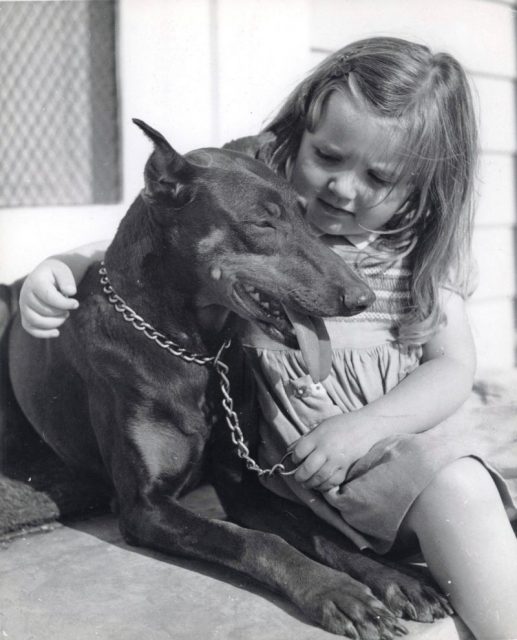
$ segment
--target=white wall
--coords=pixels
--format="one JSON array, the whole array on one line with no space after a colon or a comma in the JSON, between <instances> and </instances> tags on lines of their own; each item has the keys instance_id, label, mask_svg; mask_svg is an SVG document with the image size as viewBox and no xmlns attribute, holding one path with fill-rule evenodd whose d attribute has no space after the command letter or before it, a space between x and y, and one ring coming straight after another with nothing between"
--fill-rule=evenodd
<instances>
[{"instance_id":1,"label":"white wall","mask_svg":"<svg viewBox=\"0 0 517 640\"><path fill-rule=\"evenodd\" d=\"M123 213L141 186L143 166L151 145L131 122L131 117L139 117L162 131L179 151L222 143L234 137L255 132L307 70L329 52L356 38L387 33L421 41L436 49L446 49L458 57L471 72L479 98L483 154L480 181L480 200L475 242L481 273L481 284L470 305L481 367L506 366L514 364L515 230L515 156L516 150L515 89L516 67L514 3L492 0L279 0L119 0L119 66L123 175L124 179L123 202L115 206L0 210L0 281L9 281L24 273L49 254L112 235Z\"/></svg>"}]
</instances>

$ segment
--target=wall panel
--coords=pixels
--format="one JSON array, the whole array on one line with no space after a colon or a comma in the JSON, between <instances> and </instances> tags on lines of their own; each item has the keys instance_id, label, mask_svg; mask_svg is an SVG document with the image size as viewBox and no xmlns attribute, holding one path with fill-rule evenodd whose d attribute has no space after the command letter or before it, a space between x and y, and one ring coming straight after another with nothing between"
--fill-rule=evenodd
<instances>
[{"instance_id":1,"label":"wall panel","mask_svg":"<svg viewBox=\"0 0 517 640\"><path fill-rule=\"evenodd\" d=\"M298 81L302 79L309 64L309 1L302 0L218 0L215 16L217 27L217 113L218 119L217 142L221 144L235 137L256 133L276 111L283 100Z\"/></svg>"},{"instance_id":2,"label":"wall panel","mask_svg":"<svg viewBox=\"0 0 517 640\"><path fill-rule=\"evenodd\" d=\"M516 53L514 33L514 10L506 5L476 0L391 0L312 0L311 47L327 50L334 50L352 40L374 35L390 35L420 41L434 48L448 50L470 69L481 73L514 77L516 70Z\"/></svg>"},{"instance_id":3,"label":"wall panel","mask_svg":"<svg viewBox=\"0 0 517 640\"><path fill-rule=\"evenodd\" d=\"M515 345L511 339L500 339L504 336L512 336L514 329L513 317L514 311L514 302L511 297L489 299L470 303L469 311L478 359L478 367L479 371L494 369L505 369L515 365Z\"/></svg>"},{"instance_id":4,"label":"wall panel","mask_svg":"<svg viewBox=\"0 0 517 640\"><path fill-rule=\"evenodd\" d=\"M478 185L477 189L479 196L476 217L476 221L478 226L491 225L505 225L510 227L515 224L516 208L516 176L515 155L508 153L483 153L480 159Z\"/></svg>"}]
</instances>

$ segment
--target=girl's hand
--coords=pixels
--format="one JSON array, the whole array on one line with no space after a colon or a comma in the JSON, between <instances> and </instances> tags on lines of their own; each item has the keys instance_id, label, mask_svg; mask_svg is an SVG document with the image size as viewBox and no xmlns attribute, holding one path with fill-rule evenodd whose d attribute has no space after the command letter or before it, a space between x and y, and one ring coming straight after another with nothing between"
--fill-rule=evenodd
<instances>
[{"instance_id":1,"label":"girl's hand","mask_svg":"<svg viewBox=\"0 0 517 640\"><path fill-rule=\"evenodd\" d=\"M75 309L79 306L78 301L69 297L76 294L76 285L72 270L63 262L54 258L49 258L42 262L27 276L22 287L20 295L20 308L22 325L25 330L33 336L39 338L46 338L57 337L59 333L58 327L62 325L69 316L69 311Z\"/></svg>"},{"instance_id":2,"label":"girl's hand","mask_svg":"<svg viewBox=\"0 0 517 640\"><path fill-rule=\"evenodd\" d=\"M292 452L292 462L300 465L293 477L305 487L322 491L326 491L343 483L352 464L367 452L376 441L372 439L372 424L365 424L358 411L347 414L342 414L328 418L322 422L309 433L299 439L295 443L291 444L288 450Z\"/></svg>"}]
</instances>

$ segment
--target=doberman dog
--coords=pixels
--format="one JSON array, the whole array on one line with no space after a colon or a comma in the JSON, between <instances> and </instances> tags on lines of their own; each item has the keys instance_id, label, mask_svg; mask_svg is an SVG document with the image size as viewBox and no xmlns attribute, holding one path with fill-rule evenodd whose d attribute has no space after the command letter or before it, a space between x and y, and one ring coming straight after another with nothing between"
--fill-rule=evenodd
<instances>
[{"instance_id":1,"label":"doberman dog","mask_svg":"<svg viewBox=\"0 0 517 640\"><path fill-rule=\"evenodd\" d=\"M247 574L297 605L309 619L331 632L364 639L386 639L405 632L396 615L428 620L444 615L446 602L431 586L408 574L347 548L341 536L299 506L282 501L265 490L237 456L235 447L253 454L254 433L241 433L230 396L221 410L221 389L228 390L226 343L243 320L257 323L270 335L296 343L295 329L309 366L318 371L318 345L316 316L357 314L373 300L370 290L338 257L318 240L302 217L300 200L290 185L257 160L233 150L203 149L180 156L161 134L139 120L135 122L155 144L145 169L145 187L124 217L101 265L92 265L78 287L79 308L65 324L58 339L45 341L29 337L15 316L9 332L9 377L19 406L37 432L67 464L105 480L113 488L118 504L120 528L126 541L167 553L213 561ZM231 520L207 519L185 508L178 499L196 484L209 465L213 467L213 481ZM243 431L249 417L241 413Z\"/></svg>"}]
</instances>

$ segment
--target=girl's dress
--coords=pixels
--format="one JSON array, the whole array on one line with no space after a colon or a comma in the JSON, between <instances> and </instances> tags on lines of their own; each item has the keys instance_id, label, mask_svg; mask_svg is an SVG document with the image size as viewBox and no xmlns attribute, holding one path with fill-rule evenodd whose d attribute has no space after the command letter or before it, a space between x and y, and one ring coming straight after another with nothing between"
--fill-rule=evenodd
<instances>
[{"instance_id":1,"label":"girl's dress","mask_svg":"<svg viewBox=\"0 0 517 640\"><path fill-rule=\"evenodd\" d=\"M357 316L325 319L333 350L332 370L327 379L315 385L307 374L300 352L272 340L255 327L250 326L243 338L243 345L256 382L257 394L261 409L259 463L265 467L270 467L281 460L287 446L326 418L337 414L356 410L386 394L419 365L422 352L421 346L406 347L396 342L393 330L410 301L410 272L407 257L381 267L364 260L366 255L373 255L375 242L355 245L343 238L329 237L323 240L365 279L376 295L376 302L366 311ZM414 501L441 468L460 457L471 456L478 458L492 474L506 507L515 508L517 501L517 405L494 410L463 408L441 424L422 433L394 435L379 442L364 456L353 464L343 484L326 492L305 489L290 476L275 476L261 479L264 485L279 495L305 504L321 517L339 529L362 549L369 548L383 554L392 548L402 521Z\"/></svg>"}]
</instances>

